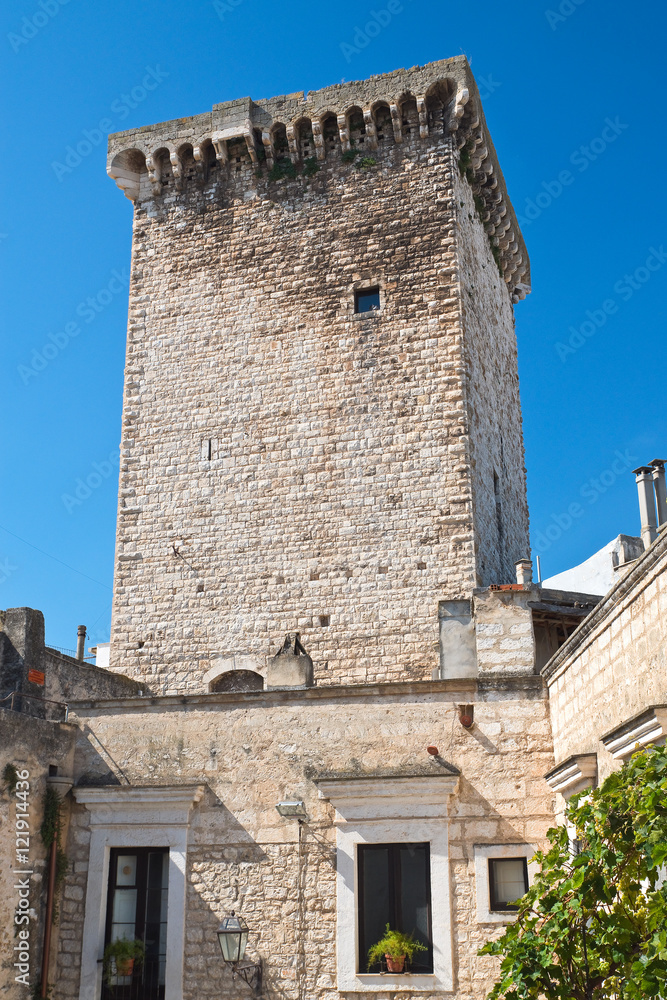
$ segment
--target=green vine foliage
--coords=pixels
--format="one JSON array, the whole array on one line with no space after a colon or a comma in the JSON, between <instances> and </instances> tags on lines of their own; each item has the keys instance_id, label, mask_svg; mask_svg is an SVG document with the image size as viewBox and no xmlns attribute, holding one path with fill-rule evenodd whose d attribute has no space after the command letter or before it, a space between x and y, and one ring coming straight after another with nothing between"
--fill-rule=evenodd
<instances>
[{"instance_id":1,"label":"green vine foliage","mask_svg":"<svg viewBox=\"0 0 667 1000\"><path fill-rule=\"evenodd\" d=\"M309 177L313 176L320 171L320 167L317 161L316 157L310 157L305 160L304 164L303 171L304 176Z\"/></svg>"},{"instance_id":2,"label":"green vine foliage","mask_svg":"<svg viewBox=\"0 0 667 1000\"><path fill-rule=\"evenodd\" d=\"M667 996L667 885L664 866L667 861L667 747L637 752L623 768L606 779L600 789L575 797L566 811L581 849L575 854L565 827L549 831L550 849L535 856L541 870L527 894L519 902L517 918L498 940L487 943L479 954L501 956L501 976L489 995L489 1000L632 1000Z\"/></svg>"},{"instance_id":3,"label":"green vine foliage","mask_svg":"<svg viewBox=\"0 0 667 1000\"><path fill-rule=\"evenodd\" d=\"M44 814L42 823L40 829L40 834L43 844L48 850L58 835L59 829L59 817L61 801L57 792L51 787L47 787L44 802Z\"/></svg>"},{"instance_id":4,"label":"green vine foliage","mask_svg":"<svg viewBox=\"0 0 667 1000\"><path fill-rule=\"evenodd\" d=\"M61 800L55 789L47 786L44 804L44 815L40 830L40 835L45 848L49 851L55 839L57 845L56 852L56 864L54 894L53 923L57 923L59 918L58 897L69 867L68 859L60 844L60 814Z\"/></svg>"}]
</instances>

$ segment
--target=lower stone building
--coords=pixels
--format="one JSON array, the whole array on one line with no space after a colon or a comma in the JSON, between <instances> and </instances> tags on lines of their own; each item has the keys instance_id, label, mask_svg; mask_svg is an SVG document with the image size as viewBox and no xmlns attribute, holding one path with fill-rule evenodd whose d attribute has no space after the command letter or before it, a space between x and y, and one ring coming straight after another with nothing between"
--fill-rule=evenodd
<instances>
[{"instance_id":1,"label":"lower stone building","mask_svg":"<svg viewBox=\"0 0 667 1000\"><path fill-rule=\"evenodd\" d=\"M440 609L440 671L432 680L313 687L307 652L292 635L274 658L260 689L240 671L230 672L229 689L205 694L159 696L139 688L135 682L44 648L39 613L19 608L5 614L3 677L11 669L44 673L43 695L0 709L0 763L6 780L2 807L2 998L29 996L17 957L29 955L27 982L40 983L50 864L39 836L46 787L59 788L66 873L59 887L47 965L54 998L168 1000L251 995L250 986L224 962L216 934L222 919L233 912L247 922L246 977L263 998L306 998L482 998L495 980L496 960L476 955L480 946L513 918L511 903L530 881L533 856L569 795L609 773L640 743L662 740L666 714L663 610L667 537L662 533L604 599L544 589L530 582L527 564L519 565L521 582L477 591L470 602L444 602ZM402 974L367 966L366 955L388 923L410 928L425 948ZM146 957L132 975L103 980L104 945L122 929L146 942ZM17 863L22 778L29 783L29 868ZM15 914L28 913L29 950L14 951L14 942ZM20 885L29 886L29 909L21 910ZM12 790L7 765L20 777ZM21 638L31 634L30 650L21 649Z\"/></svg>"}]
</instances>

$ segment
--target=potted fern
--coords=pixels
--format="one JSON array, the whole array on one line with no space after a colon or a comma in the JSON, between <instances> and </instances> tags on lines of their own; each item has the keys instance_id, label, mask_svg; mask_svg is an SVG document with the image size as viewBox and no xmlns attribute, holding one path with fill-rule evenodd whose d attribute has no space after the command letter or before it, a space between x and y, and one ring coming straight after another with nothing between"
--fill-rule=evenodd
<instances>
[{"instance_id":1,"label":"potted fern","mask_svg":"<svg viewBox=\"0 0 667 1000\"><path fill-rule=\"evenodd\" d=\"M105 948L103 959L104 974L108 985L111 986L111 980L113 976L122 977L132 976L135 963L141 964L145 956L145 947L143 942L137 939L131 940L122 938L111 942Z\"/></svg>"},{"instance_id":2,"label":"potted fern","mask_svg":"<svg viewBox=\"0 0 667 1000\"><path fill-rule=\"evenodd\" d=\"M368 969L385 958L387 966L387 971L393 973L403 973L406 959L411 961L415 953L421 951L427 951L426 945L414 939L413 934L407 935L399 931L389 929L391 925L387 924L385 933L379 941L371 947L368 953Z\"/></svg>"}]
</instances>

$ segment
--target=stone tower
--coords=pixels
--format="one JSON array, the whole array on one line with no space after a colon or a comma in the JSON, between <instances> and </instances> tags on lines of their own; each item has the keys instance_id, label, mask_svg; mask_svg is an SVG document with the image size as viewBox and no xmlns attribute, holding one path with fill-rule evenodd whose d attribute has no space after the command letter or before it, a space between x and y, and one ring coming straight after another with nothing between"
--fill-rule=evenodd
<instances>
[{"instance_id":1,"label":"stone tower","mask_svg":"<svg viewBox=\"0 0 667 1000\"><path fill-rule=\"evenodd\" d=\"M110 664L160 692L223 690L226 675L262 678L287 633L299 633L319 684L430 679L438 667L438 602L469 598L475 587L512 581L515 561L528 555L528 524L513 307L529 290L528 258L483 115L478 91L464 56L312 92L218 103L211 112L111 136L107 171L135 204Z\"/></svg>"}]
</instances>

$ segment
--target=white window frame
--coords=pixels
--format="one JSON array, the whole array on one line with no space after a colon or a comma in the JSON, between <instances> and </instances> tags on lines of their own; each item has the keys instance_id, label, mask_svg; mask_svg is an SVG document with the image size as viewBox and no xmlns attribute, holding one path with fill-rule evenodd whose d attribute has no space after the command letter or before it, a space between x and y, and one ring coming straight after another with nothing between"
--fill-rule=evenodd
<instances>
[{"instance_id":1,"label":"white window frame","mask_svg":"<svg viewBox=\"0 0 667 1000\"><path fill-rule=\"evenodd\" d=\"M453 959L447 798L457 790L458 776L446 773L432 776L324 779L317 780L320 797L331 801L336 810L335 822L337 842L337 987L340 992L369 993L379 992L428 993L453 991ZM365 967L365 956L358 955L358 844L430 843L431 924L434 970L432 974L374 974L356 971Z\"/></svg>"},{"instance_id":2,"label":"white window frame","mask_svg":"<svg viewBox=\"0 0 667 1000\"><path fill-rule=\"evenodd\" d=\"M81 959L79 1000L90 1000L101 995L105 936L110 854L112 848L168 847L169 851L167 922L167 948L165 978L165 1000L182 1000L186 889L186 863L188 832L192 807L203 797L205 785L192 786L146 787L127 786L75 787L72 791L76 801L88 808L91 833Z\"/></svg>"},{"instance_id":3,"label":"white window frame","mask_svg":"<svg viewBox=\"0 0 667 1000\"><path fill-rule=\"evenodd\" d=\"M506 924L512 922L516 916L516 910L490 910L489 858L498 859L511 859L526 858L528 873L528 888L532 883L540 867L536 863L529 860L535 853L538 848L534 845L522 843L516 844L473 845L474 854L476 897L476 917L478 923Z\"/></svg>"}]
</instances>

